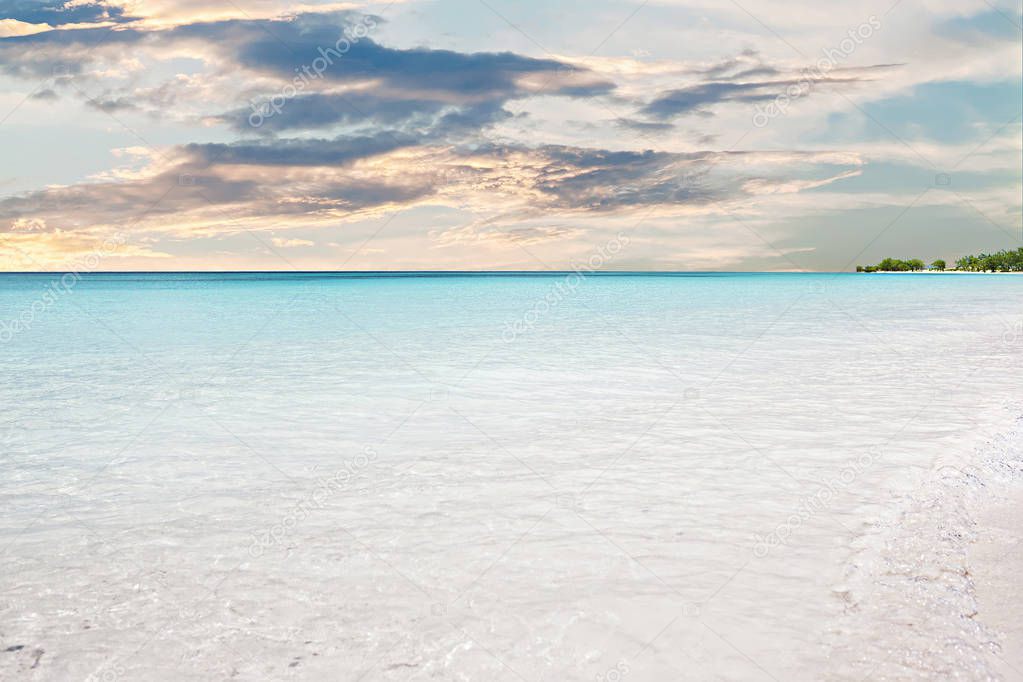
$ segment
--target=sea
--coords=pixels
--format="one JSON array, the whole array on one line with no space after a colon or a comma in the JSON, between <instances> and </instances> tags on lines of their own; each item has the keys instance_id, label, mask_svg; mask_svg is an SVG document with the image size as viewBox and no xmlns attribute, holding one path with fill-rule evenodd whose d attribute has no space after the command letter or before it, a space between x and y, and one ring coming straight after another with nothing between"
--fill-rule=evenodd
<instances>
[{"instance_id":1,"label":"sea","mask_svg":"<svg viewBox=\"0 0 1023 682\"><path fill-rule=\"evenodd\" d=\"M1007 481L1021 483L1023 397L1023 276L580 272L142 273L2 274L0 285L0 680L599 680L859 680L992 679L1001 639L979 613L967 550L977 526L969 510Z\"/></svg>"}]
</instances>

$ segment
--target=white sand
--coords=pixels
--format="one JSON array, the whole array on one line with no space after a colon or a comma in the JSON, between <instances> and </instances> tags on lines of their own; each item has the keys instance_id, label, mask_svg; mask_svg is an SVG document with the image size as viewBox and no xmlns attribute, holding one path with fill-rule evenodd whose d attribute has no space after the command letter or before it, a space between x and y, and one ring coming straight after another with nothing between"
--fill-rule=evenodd
<instances>
[{"instance_id":1,"label":"white sand","mask_svg":"<svg viewBox=\"0 0 1023 682\"><path fill-rule=\"evenodd\" d=\"M988 662L991 668L1008 680L1023 680L1023 555L1023 484L1016 482L993 487L997 497L995 501L981 504L976 512L977 538L968 553L971 573L975 584L978 612L976 619L984 626L991 630L999 649L991 652Z\"/></svg>"}]
</instances>

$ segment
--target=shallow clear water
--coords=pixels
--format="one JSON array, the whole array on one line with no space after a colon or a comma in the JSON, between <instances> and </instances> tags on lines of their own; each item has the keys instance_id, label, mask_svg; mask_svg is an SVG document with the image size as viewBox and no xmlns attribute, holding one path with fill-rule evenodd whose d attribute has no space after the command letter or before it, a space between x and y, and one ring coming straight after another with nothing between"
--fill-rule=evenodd
<instances>
[{"instance_id":1,"label":"shallow clear water","mask_svg":"<svg viewBox=\"0 0 1023 682\"><path fill-rule=\"evenodd\" d=\"M955 488L935 484L935 473L964 468L1019 418L1023 377L1023 277L814 275L353 277L251 274L87 275L62 290L51 275L0 275L0 466L0 679L474 679L578 680L925 679L936 674L983 680L991 634L962 622L970 585L941 582L957 570Z\"/></svg>"}]
</instances>

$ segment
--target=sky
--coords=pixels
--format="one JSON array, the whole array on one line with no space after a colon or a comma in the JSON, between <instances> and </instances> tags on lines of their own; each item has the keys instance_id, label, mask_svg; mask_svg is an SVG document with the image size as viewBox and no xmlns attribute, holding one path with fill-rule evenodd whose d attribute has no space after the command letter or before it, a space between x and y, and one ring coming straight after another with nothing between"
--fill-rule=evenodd
<instances>
[{"instance_id":1,"label":"sky","mask_svg":"<svg viewBox=\"0 0 1023 682\"><path fill-rule=\"evenodd\" d=\"M890 257L942 259L1023 246L1023 19L1020 2L1001 0L891 0L833 3L816 0L440 0L403 0L366 4L256 0L0 0L0 270L540 270L544 269L842 271Z\"/></svg>"}]
</instances>

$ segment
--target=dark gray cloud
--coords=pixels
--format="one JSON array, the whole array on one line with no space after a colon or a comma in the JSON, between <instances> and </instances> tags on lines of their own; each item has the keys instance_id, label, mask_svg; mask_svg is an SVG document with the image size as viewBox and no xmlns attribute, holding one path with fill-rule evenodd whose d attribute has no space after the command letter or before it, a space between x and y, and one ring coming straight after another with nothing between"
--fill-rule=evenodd
<instances>
[{"instance_id":1,"label":"dark gray cloud","mask_svg":"<svg viewBox=\"0 0 1023 682\"><path fill-rule=\"evenodd\" d=\"M104 22L127 23L138 19L125 12L124 8L98 1L79 4L73 4L64 0L2 0L0 4L0 19L13 19L28 23L39 24L44 23L54 26L69 24L80 24Z\"/></svg>"},{"instance_id":2,"label":"dark gray cloud","mask_svg":"<svg viewBox=\"0 0 1023 682\"><path fill-rule=\"evenodd\" d=\"M754 102L773 99L778 95L777 90L764 83L709 82L688 87L664 92L640 109L642 113L662 120L697 111L703 106L727 101Z\"/></svg>"},{"instance_id":3,"label":"dark gray cloud","mask_svg":"<svg viewBox=\"0 0 1023 682\"><path fill-rule=\"evenodd\" d=\"M663 92L641 108L641 113L662 121L688 114L707 114L709 106L726 102L754 103L772 100L786 94L793 98L806 96L815 88L827 85L858 83L866 79L856 76L847 77L793 78L764 81L737 82L731 81L715 81L697 84L692 86Z\"/></svg>"},{"instance_id":4,"label":"dark gray cloud","mask_svg":"<svg viewBox=\"0 0 1023 682\"><path fill-rule=\"evenodd\" d=\"M756 50L746 49L734 57L726 58L706 67L692 69L690 73L696 74L708 80L728 80L756 76L768 76L777 75L781 73L778 69L764 63L760 55Z\"/></svg>"},{"instance_id":5,"label":"dark gray cloud","mask_svg":"<svg viewBox=\"0 0 1023 682\"><path fill-rule=\"evenodd\" d=\"M428 139L456 138L460 135L469 134L483 130L497 123L515 117L512 113L506 110L500 102L486 102L481 104L460 108L446 113L437 120L429 132Z\"/></svg>"},{"instance_id":6,"label":"dark gray cloud","mask_svg":"<svg viewBox=\"0 0 1023 682\"><path fill-rule=\"evenodd\" d=\"M68 187L51 188L0 199L0 223L24 217L43 216L62 216L68 218L86 218L89 223L131 225L145 217L165 215L180 215L204 205L256 200L260 194L258 185L250 181L232 181L214 173L182 174L182 167L141 180L118 182L97 182Z\"/></svg>"},{"instance_id":7,"label":"dark gray cloud","mask_svg":"<svg viewBox=\"0 0 1023 682\"><path fill-rule=\"evenodd\" d=\"M616 124L620 127L636 131L642 133L655 133L672 131L675 127L673 123L661 121L644 121L624 117L616 119Z\"/></svg>"},{"instance_id":8,"label":"dark gray cloud","mask_svg":"<svg viewBox=\"0 0 1023 682\"><path fill-rule=\"evenodd\" d=\"M205 40L227 51L238 66L277 75L290 80L307 66L327 83L347 83L371 78L380 80L393 89L450 93L462 98L509 97L523 93L517 79L523 76L542 74L548 77L549 92L571 96L589 96L609 92L614 86L608 82L579 83L570 79L586 70L556 60L527 57L510 52L490 53L469 53L423 48L398 49L384 46L374 41L370 34L383 20L377 17L352 12L305 13L287 20L237 20L186 25L173 29L173 37Z\"/></svg>"},{"instance_id":9,"label":"dark gray cloud","mask_svg":"<svg viewBox=\"0 0 1023 682\"><path fill-rule=\"evenodd\" d=\"M356 160L372 157L417 144L418 139L400 132L387 131L365 136L344 136L333 139L276 139L252 142L195 144L185 145L184 150L199 167L207 167L218 164L239 165L288 166L342 166Z\"/></svg>"},{"instance_id":10,"label":"dark gray cloud","mask_svg":"<svg viewBox=\"0 0 1023 682\"><path fill-rule=\"evenodd\" d=\"M605 211L640 205L707 203L718 196L704 181L714 157L707 153L686 153L615 151L559 146L546 146L536 150L548 163L536 174L535 188L550 196L556 207Z\"/></svg>"},{"instance_id":11,"label":"dark gray cloud","mask_svg":"<svg viewBox=\"0 0 1023 682\"><path fill-rule=\"evenodd\" d=\"M63 188L51 188L0 199L0 231L19 218L43 218L51 230L75 224L88 226L101 224L135 229L146 220L169 218L169 226L202 215L211 216L215 223L210 230L230 232L230 219L315 215L326 210L355 211L394 203L408 202L434 192L434 185L427 177L401 182L360 178L341 172L302 189L293 188L267 169L261 169L259 180L233 178L224 166L203 168L199 164L187 162L152 177L121 182L98 182Z\"/></svg>"},{"instance_id":12,"label":"dark gray cloud","mask_svg":"<svg viewBox=\"0 0 1023 682\"><path fill-rule=\"evenodd\" d=\"M314 215L327 211L355 211L428 198L445 189L489 187L492 191L519 197L534 209L563 208L603 212L639 205L702 203L717 195L701 181L713 161L712 155L614 151L562 146L482 145L463 148L437 147L418 162L408 161L399 173L385 179L354 170L353 163L418 143L418 139L379 134L374 136L311 140L268 139L230 144L191 144L178 149L179 163L151 177L113 182L100 182L37 191L0 200L0 223L26 218L41 218L54 227L74 223L130 226L145 218L172 216L178 221L222 206L233 218Z\"/></svg>"},{"instance_id":13,"label":"dark gray cloud","mask_svg":"<svg viewBox=\"0 0 1023 682\"><path fill-rule=\"evenodd\" d=\"M270 100L262 101L254 100L250 106L224 114L221 118L237 130L251 132L256 128L261 132L307 129L327 128L336 125L353 125L373 123L384 126L393 126L399 124L429 123L443 109L451 107L448 103L431 99L411 97L406 99L386 97L366 92L350 92L346 93L312 93L299 95L278 105Z\"/></svg>"},{"instance_id":14,"label":"dark gray cloud","mask_svg":"<svg viewBox=\"0 0 1023 682\"><path fill-rule=\"evenodd\" d=\"M87 76L91 61L104 56L118 58L126 45L165 46L202 42L220 70L243 69L279 79L277 87L268 92L250 92L251 101L219 117L237 130L266 133L364 125L376 127L433 128L437 134L476 130L512 116L503 107L509 101L538 93L587 98L612 92L614 86L585 70L553 59L538 59L511 53L468 53L422 48L398 49L378 44L370 35L382 18L344 11L325 13L308 13L284 19L231 20L188 24L162 30L142 30L129 27L52 31L0 40L0 70L12 75L37 78L54 75ZM111 111L132 108L132 97L144 99L148 93L141 91L90 100L91 107ZM369 83L373 86L339 92L338 87ZM173 101L173 93L164 93L164 98Z\"/></svg>"},{"instance_id":15,"label":"dark gray cloud","mask_svg":"<svg viewBox=\"0 0 1023 682\"><path fill-rule=\"evenodd\" d=\"M465 54L442 50L413 49L407 50L386 48L366 37L337 58L325 51L328 57L338 60L324 71L324 80L342 83L369 78L382 78L395 87L450 92L462 95L491 95L515 90L514 77L523 74L557 70L559 63L548 60L534 60L509 53L497 54ZM337 27L321 27L308 31L299 31L297 26L288 24L282 43L267 35L253 34L239 46L237 57L240 65L291 78L295 69L311 63L322 56L319 50L333 46L341 34ZM273 29L279 33L283 27L275 25Z\"/></svg>"},{"instance_id":16,"label":"dark gray cloud","mask_svg":"<svg viewBox=\"0 0 1023 682\"><path fill-rule=\"evenodd\" d=\"M334 126L383 126L417 132L425 139L433 139L459 134L476 132L513 116L504 106L504 98L472 104L456 105L438 99L416 98L403 99L363 92L348 93L315 93L300 95L277 106L271 101L251 104L248 108L235 110L219 117L237 130L244 132L274 133L291 130L309 130L327 128Z\"/></svg>"},{"instance_id":17,"label":"dark gray cloud","mask_svg":"<svg viewBox=\"0 0 1023 682\"><path fill-rule=\"evenodd\" d=\"M688 72L694 75L696 82L686 87L664 91L640 108L640 113L654 121L623 119L618 124L637 130L656 130L655 126L680 116L688 115L711 116L714 105L730 102L749 103L765 102L783 96L793 99L809 96L815 88L853 84L871 80L873 73L899 66L899 64L879 64L861 67L839 67L833 64L830 70L823 71L814 64L800 72L765 63L755 50L746 50L736 56L725 59L706 67L692 69Z\"/></svg>"},{"instance_id":18,"label":"dark gray cloud","mask_svg":"<svg viewBox=\"0 0 1023 682\"><path fill-rule=\"evenodd\" d=\"M325 129L337 126L358 127L363 126L382 127L418 132L424 139L474 133L514 116L504 106L508 99L502 96L471 103L453 104L443 99L411 96L404 98L392 93L384 95L365 91L338 93L331 92L302 94L287 100L253 99L248 107L236 109L219 117L237 131L271 134L287 131Z\"/></svg>"},{"instance_id":19,"label":"dark gray cloud","mask_svg":"<svg viewBox=\"0 0 1023 682\"><path fill-rule=\"evenodd\" d=\"M129 97L114 97L103 96L99 97L86 99L86 106L108 113L115 113L121 111L137 109L137 105Z\"/></svg>"},{"instance_id":20,"label":"dark gray cloud","mask_svg":"<svg viewBox=\"0 0 1023 682\"><path fill-rule=\"evenodd\" d=\"M587 71L552 59L537 59L510 53L462 53L424 48L398 49L382 46L367 35L359 38L359 27L375 26L381 19L348 13L302 15L293 21L255 26L260 22L230 22L182 27L182 35L225 34L234 44L232 56L242 67L285 78L305 89L309 83L327 88L373 79L374 90L304 93L286 100L270 117L253 116L252 108L231 111L225 117L236 129L246 129L255 118L267 130L314 129L371 122L389 126L432 126L449 131L478 129L512 116L502 106L510 100L528 96L535 91L570 97L588 97L610 93L614 84L587 76ZM530 89L520 80L527 75L536 79ZM274 93L268 93L264 100L272 100Z\"/></svg>"}]
</instances>

